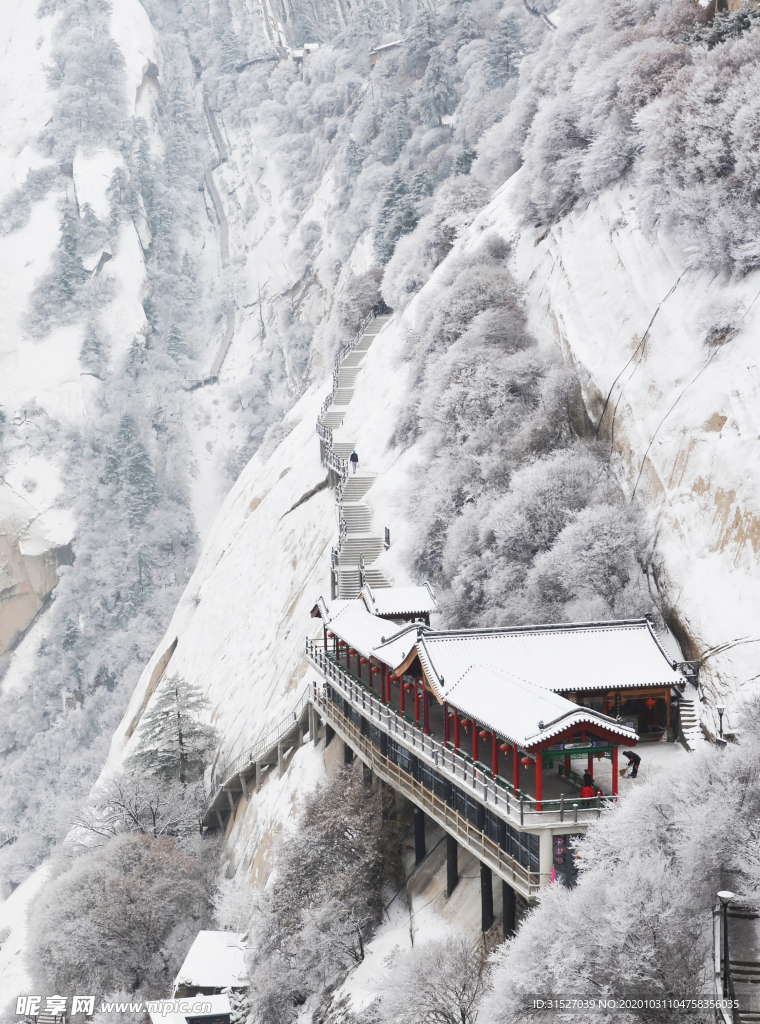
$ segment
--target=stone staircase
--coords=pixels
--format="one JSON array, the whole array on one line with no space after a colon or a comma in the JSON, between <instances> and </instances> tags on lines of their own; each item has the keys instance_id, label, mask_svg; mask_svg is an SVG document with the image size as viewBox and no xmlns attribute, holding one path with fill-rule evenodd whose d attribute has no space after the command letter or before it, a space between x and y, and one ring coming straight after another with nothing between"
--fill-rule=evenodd
<instances>
[{"instance_id":1,"label":"stone staircase","mask_svg":"<svg viewBox=\"0 0 760 1024\"><path fill-rule=\"evenodd\" d=\"M368 321L362 333L346 351L340 354L336 363L333 392L319 420L319 432L323 442L323 459L333 470L338 465L340 478L337 490L337 498L341 527L338 545L333 551L333 596L343 599L357 598L365 581L375 588L389 587L390 583L373 564L384 550L384 538L372 533L372 512L363 499L374 483L375 475L362 470L354 474L351 470L349 459L355 447L354 440L335 437L335 432L341 427L354 393L357 378L369 348L390 317L379 316Z\"/></svg>"},{"instance_id":2,"label":"stone staircase","mask_svg":"<svg viewBox=\"0 0 760 1024\"><path fill-rule=\"evenodd\" d=\"M688 750L693 751L703 738L697 708L694 700L682 696L679 701L679 715L681 739Z\"/></svg>"}]
</instances>

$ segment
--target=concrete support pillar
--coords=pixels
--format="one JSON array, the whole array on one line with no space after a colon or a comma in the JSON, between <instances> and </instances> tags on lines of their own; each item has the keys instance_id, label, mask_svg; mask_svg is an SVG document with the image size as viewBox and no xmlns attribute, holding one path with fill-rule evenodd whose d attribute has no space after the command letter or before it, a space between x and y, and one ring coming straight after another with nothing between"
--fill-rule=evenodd
<instances>
[{"instance_id":1,"label":"concrete support pillar","mask_svg":"<svg viewBox=\"0 0 760 1024\"><path fill-rule=\"evenodd\" d=\"M540 886L550 885L551 880L551 875L553 864L553 839L550 829L544 829L540 833L539 856Z\"/></svg>"},{"instance_id":2,"label":"concrete support pillar","mask_svg":"<svg viewBox=\"0 0 760 1024\"><path fill-rule=\"evenodd\" d=\"M459 881L458 868L458 844L456 838L447 833L447 897L451 896Z\"/></svg>"},{"instance_id":3,"label":"concrete support pillar","mask_svg":"<svg viewBox=\"0 0 760 1024\"><path fill-rule=\"evenodd\" d=\"M228 800L230 807L231 813L234 817L235 811L235 803L234 798L230 790L226 788L226 792Z\"/></svg>"},{"instance_id":4,"label":"concrete support pillar","mask_svg":"<svg viewBox=\"0 0 760 1024\"><path fill-rule=\"evenodd\" d=\"M373 773L371 767L364 762L362 766L363 770L363 784L369 788L372 784L372 779Z\"/></svg>"},{"instance_id":5,"label":"concrete support pillar","mask_svg":"<svg viewBox=\"0 0 760 1024\"><path fill-rule=\"evenodd\" d=\"M492 873L490 868L481 863L480 868L481 896L481 908L482 930L485 934L492 927L494 919Z\"/></svg>"},{"instance_id":6,"label":"concrete support pillar","mask_svg":"<svg viewBox=\"0 0 760 1024\"><path fill-rule=\"evenodd\" d=\"M277 743L277 755L278 773L278 777L282 777L285 770L284 760L285 748L285 744L282 740Z\"/></svg>"},{"instance_id":7,"label":"concrete support pillar","mask_svg":"<svg viewBox=\"0 0 760 1024\"><path fill-rule=\"evenodd\" d=\"M510 938L516 932L516 894L513 888L506 882L502 880L503 929L504 939Z\"/></svg>"},{"instance_id":8,"label":"concrete support pillar","mask_svg":"<svg viewBox=\"0 0 760 1024\"><path fill-rule=\"evenodd\" d=\"M326 722L325 725L325 747L329 746L330 743L335 734L333 729L330 724Z\"/></svg>"},{"instance_id":9,"label":"concrete support pillar","mask_svg":"<svg viewBox=\"0 0 760 1024\"><path fill-rule=\"evenodd\" d=\"M262 782L262 767L261 763L257 761L256 763L255 778L255 789L257 793L260 791Z\"/></svg>"},{"instance_id":10,"label":"concrete support pillar","mask_svg":"<svg viewBox=\"0 0 760 1024\"><path fill-rule=\"evenodd\" d=\"M295 733L295 738L293 748L295 750L299 749L302 744L303 737L301 727L298 723Z\"/></svg>"},{"instance_id":11,"label":"concrete support pillar","mask_svg":"<svg viewBox=\"0 0 760 1024\"><path fill-rule=\"evenodd\" d=\"M223 818L220 811L216 809L215 813L220 831L224 831L225 828Z\"/></svg>"},{"instance_id":12,"label":"concrete support pillar","mask_svg":"<svg viewBox=\"0 0 760 1024\"><path fill-rule=\"evenodd\" d=\"M415 853L415 863L418 865L423 861L426 855L425 816L424 810L415 807L414 815Z\"/></svg>"},{"instance_id":13,"label":"concrete support pillar","mask_svg":"<svg viewBox=\"0 0 760 1024\"><path fill-rule=\"evenodd\" d=\"M353 763L354 757L354 753L352 748L348 743L344 742L344 764L349 765Z\"/></svg>"},{"instance_id":14,"label":"concrete support pillar","mask_svg":"<svg viewBox=\"0 0 760 1024\"><path fill-rule=\"evenodd\" d=\"M387 757L388 753L388 737L385 732L381 732L380 737L380 750L382 756Z\"/></svg>"}]
</instances>

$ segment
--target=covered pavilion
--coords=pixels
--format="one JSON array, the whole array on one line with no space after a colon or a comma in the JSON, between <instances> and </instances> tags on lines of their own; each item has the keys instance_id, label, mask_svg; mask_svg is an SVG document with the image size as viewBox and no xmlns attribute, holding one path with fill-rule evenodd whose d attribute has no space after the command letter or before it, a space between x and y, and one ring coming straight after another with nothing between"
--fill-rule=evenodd
<instances>
[{"instance_id":1,"label":"covered pavilion","mask_svg":"<svg viewBox=\"0 0 760 1024\"><path fill-rule=\"evenodd\" d=\"M594 775L595 760L609 759L611 771L604 796L617 796L618 748L637 744L643 713L626 715L633 700L648 710L657 709L658 739L670 724L671 690L686 683L676 664L669 659L648 619L484 630L438 631L420 622L394 623L371 613L362 599L323 605L323 640L327 654L403 718L466 758L518 795L532 800L540 811L542 802L576 796L583 773Z\"/></svg>"}]
</instances>

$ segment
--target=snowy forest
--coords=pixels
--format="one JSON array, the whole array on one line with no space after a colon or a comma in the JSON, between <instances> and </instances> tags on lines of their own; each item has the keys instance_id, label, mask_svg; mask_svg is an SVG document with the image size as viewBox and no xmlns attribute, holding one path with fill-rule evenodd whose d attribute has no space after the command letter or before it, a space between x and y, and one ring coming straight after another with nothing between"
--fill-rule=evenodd
<instances>
[{"instance_id":1,"label":"snowy forest","mask_svg":"<svg viewBox=\"0 0 760 1024\"><path fill-rule=\"evenodd\" d=\"M87 384L87 415L74 417L0 387L0 478L33 505L52 465L61 485L53 506L77 524L56 565L55 585L0 652L0 900L38 884L22 915L28 989L44 996L82 990L104 999L166 997L195 935L203 928L246 933L251 985L231 1024L516 1024L533 1018L525 1000L544 989L568 995L653 991L672 996L707 992L712 978L712 908L718 888L757 894L758 704L749 687L731 710L738 742L719 752L710 743L651 777L590 827L581 846L577 887L550 886L523 916L517 934L492 949L457 926L381 958L370 997L357 1006L342 988L390 919L388 907L409 884L410 809L355 765L318 771L271 814L263 879L254 886L250 834L234 852L201 823L214 770L243 747L230 740L206 673L167 669L145 693L138 688L179 607L205 599L191 580L205 549L220 560L229 545L212 524L247 471L257 473L297 430L296 411L330 379L334 355L378 308L401 320L395 372L404 394L380 458L407 459L385 503L402 524L406 578L435 587L441 628L460 628L643 618L680 639L685 657L698 662L653 510L628 438L615 444L618 393L593 394L582 357L536 330L539 315L516 265L523 235L534 250L606 196L629 196L643 237L669 254L680 280L705 273L714 287L692 326L706 367L726 352L749 321L760 267L760 7L752 0L730 10L693 0L536 0L480 0L257 3L252 0L129 0L91 0L13 0L28 15L43 58L45 115L23 164L17 143L0 139L0 242L18 246L49 217L55 237L0 351L52 352ZM113 27L131 19L156 46L133 99L130 58ZM86 202L82 167L106 153L101 202ZM512 221L497 228L481 219L508 184ZM0 602L15 596L12 558L0 544ZM623 355L635 369L647 355L645 323ZM95 1021L145 1024L145 1013L95 1016ZM22 535L1 506L10 551ZM129 286L135 293L129 329L120 303ZM720 394L753 367L735 365ZM654 1019L633 1009L617 1015L620 1022ZM737 428L757 437L749 412ZM4 52L14 61L13 28ZM0 927L0 956L11 932ZM688 1019L714 1020L699 1008Z\"/></svg>"}]
</instances>

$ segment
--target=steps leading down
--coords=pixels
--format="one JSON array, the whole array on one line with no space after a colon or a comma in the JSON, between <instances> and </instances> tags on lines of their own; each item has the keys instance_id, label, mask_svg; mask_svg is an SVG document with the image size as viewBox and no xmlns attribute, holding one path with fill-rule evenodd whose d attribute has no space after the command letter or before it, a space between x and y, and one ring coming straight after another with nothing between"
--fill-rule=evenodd
<instances>
[{"instance_id":1,"label":"steps leading down","mask_svg":"<svg viewBox=\"0 0 760 1024\"><path fill-rule=\"evenodd\" d=\"M355 473L349 467L349 474L338 490L339 512L345 528L339 539L336 555L335 569L337 596L341 598L357 598L360 592L363 580L378 588L387 587L391 584L373 564L385 548L383 538L372 532L372 512L363 499L374 483L376 476L361 469ZM374 339L382 330L389 317L381 316L370 321L356 345L343 357L337 369L331 402L320 419L322 426L330 429L331 433L328 449L338 459L348 461L355 447L355 442L349 438L335 438L335 432L341 427L354 393L357 378L367 353Z\"/></svg>"},{"instance_id":2,"label":"steps leading down","mask_svg":"<svg viewBox=\"0 0 760 1024\"><path fill-rule=\"evenodd\" d=\"M696 705L693 699L681 697L679 701L680 730L682 739L688 750L694 750L703 738Z\"/></svg>"}]
</instances>

